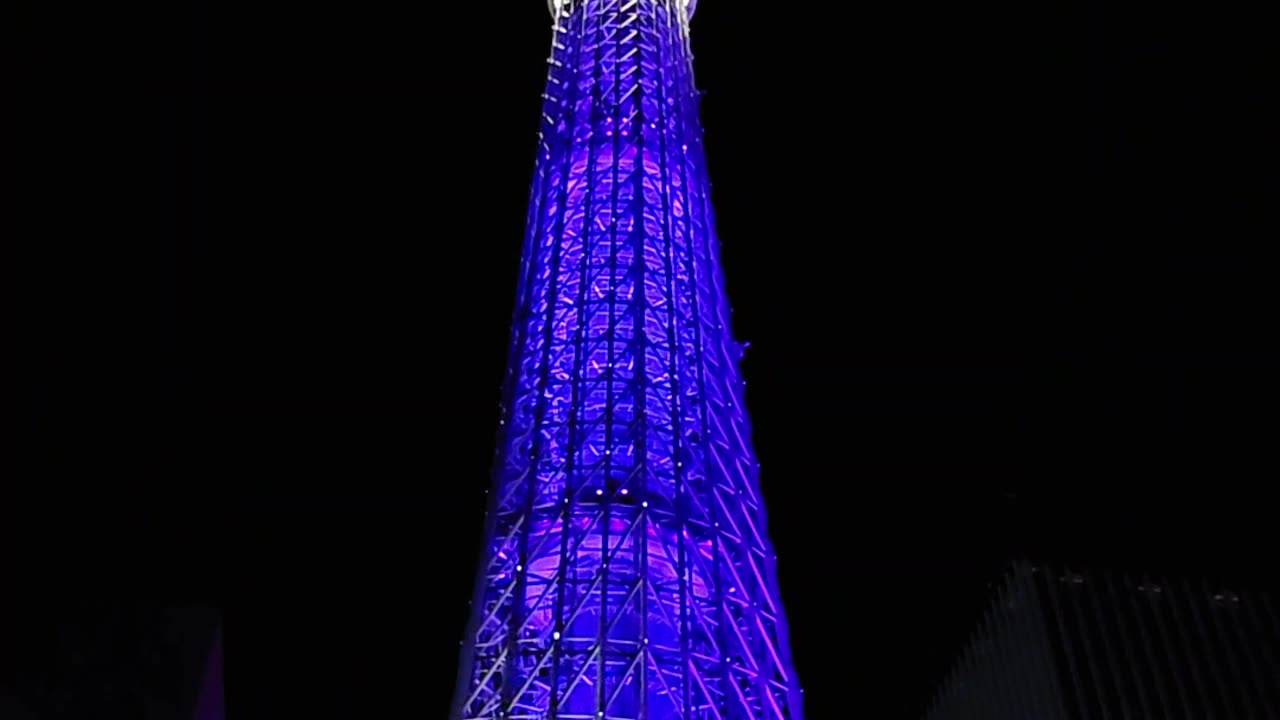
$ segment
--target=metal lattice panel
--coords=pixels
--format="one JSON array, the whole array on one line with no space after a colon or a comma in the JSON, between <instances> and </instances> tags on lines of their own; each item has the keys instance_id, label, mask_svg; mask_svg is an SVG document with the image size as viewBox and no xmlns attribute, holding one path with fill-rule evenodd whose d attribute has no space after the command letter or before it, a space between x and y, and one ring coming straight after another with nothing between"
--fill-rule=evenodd
<instances>
[{"instance_id":1,"label":"metal lattice panel","mask_svg":"<svg viewBox=\"0 0 1280 720\"><path fill-rule=\"evenodd\" d=\"M556 6L554 37L513 335L497 469L487 522L487 545L462 658L452 720L749 720L801 719L800 691L790 662L785 617L779 596L738 368L743 348L732 339L710 201L688 38L689 4L682 0L569 0Z\"/></svg>"}]
</instances>

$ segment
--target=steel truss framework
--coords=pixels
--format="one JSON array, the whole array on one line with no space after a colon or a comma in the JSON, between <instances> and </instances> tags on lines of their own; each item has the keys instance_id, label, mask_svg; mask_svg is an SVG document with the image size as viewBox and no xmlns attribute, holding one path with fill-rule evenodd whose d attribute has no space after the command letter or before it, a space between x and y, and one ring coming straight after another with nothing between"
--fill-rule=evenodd
<instances>
[{"instance_id":1,"label":"steel truss framework","mask_svg":"<svg viewBox=\"0 0 1280 720\"><path fill-rule=\"evenodd\" d=\"M800 692L789 654L787 626L779 595L738 367L743 347L733 340L709 193L691 62L688 0L565 0L553 4L554 36L512 341L496 469L470 626L464 642L452 720L800 720Z\"/></svg>"}]
</instances>

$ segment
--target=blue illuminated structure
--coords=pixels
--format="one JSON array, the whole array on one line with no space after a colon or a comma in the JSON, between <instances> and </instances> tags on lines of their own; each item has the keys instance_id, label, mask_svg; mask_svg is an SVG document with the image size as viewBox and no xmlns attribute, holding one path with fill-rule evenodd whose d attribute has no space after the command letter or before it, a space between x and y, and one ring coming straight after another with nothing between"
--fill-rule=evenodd
<instances>
[{"instance_id":1,"label":"blue illuminated structure","mask_svg":"<svg viewBox=\"0 0 1280 720\"><path fill-rule=\"evenodd\" d=\"M790 658L786 620L778 589L738 365L744 347L733 340L713 221L689 44L690 0L551 0L554 34L505 392L501 438L471 621L464 642L451 720L801 720L801 692Z\"/></svg>"}]
</instances>

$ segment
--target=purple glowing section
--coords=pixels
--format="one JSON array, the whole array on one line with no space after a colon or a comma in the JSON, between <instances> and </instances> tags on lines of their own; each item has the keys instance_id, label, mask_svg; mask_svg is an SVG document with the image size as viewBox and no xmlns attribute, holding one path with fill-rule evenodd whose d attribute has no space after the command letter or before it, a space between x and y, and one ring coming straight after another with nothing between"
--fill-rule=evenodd
<instances>
[{"instance_id":1,"label":"purple glowing section","mask_svg":"<svg viewBox=\"0 0 1280 720\"><path fill-rule=\"evenodd\" d=\"M688 5L682 0L564 0L557 12L504 403L503 432L486 528L487 545L462 658L452 720L801 720L800 690L790 661L785 616L779 596L738 368L743 349L732 338L709 193L688 40Z\"/></svg>"}]
</instances>

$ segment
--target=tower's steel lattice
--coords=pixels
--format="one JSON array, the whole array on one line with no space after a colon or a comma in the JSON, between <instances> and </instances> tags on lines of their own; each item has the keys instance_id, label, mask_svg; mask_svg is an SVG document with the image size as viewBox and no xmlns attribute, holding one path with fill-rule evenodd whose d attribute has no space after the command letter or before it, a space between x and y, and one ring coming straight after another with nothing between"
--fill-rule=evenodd
<instances>
[{"instance_id":1,"label":"tower's steel lattice","mask_svg":"<svg viewBox=\"0 0 1280 720\"><path fill-rule=\"evenodd\" d=\"M554 36L504 399L502 435L471 622L464 643L452 720L800 720L801 694L789 655L787 626L779 595L738 367L743 347L733 340L710 202L689 43L690 0L551 0Z\"/></svg>"}]
</instances>

